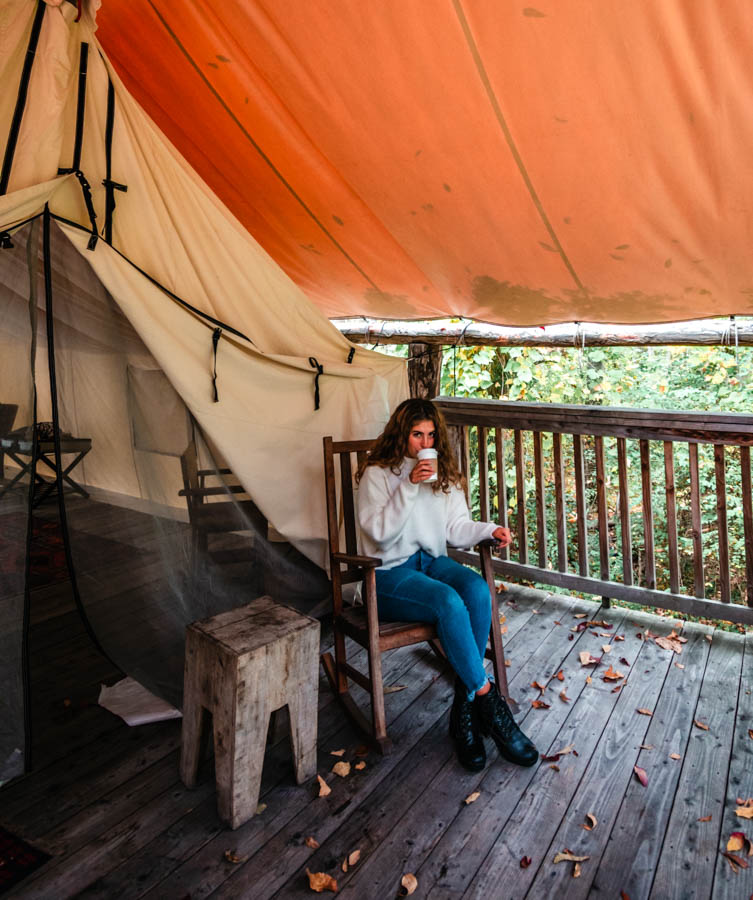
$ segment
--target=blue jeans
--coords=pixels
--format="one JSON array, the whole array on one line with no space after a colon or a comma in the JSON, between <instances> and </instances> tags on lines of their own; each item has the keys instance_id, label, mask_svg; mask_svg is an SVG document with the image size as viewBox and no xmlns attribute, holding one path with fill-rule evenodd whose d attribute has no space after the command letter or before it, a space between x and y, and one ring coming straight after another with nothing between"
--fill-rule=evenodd
<instances>
[{"instance_id":1,"label":"blue jeans","mask_svg":"<svg viewBox=\"0 0 753 900\"><path fill-rule=\"evenodd\" d=\"M451 665L468 690L469 699L490 680L484 669L483 662L491 625L491 606L489 589L485 580L471 569L445 556L435 558L420 549L405 562L393 568L375 570L379 613L381 618L396 621L420 621L434 624L443 648Z\"/></svg>"}]
</instances>

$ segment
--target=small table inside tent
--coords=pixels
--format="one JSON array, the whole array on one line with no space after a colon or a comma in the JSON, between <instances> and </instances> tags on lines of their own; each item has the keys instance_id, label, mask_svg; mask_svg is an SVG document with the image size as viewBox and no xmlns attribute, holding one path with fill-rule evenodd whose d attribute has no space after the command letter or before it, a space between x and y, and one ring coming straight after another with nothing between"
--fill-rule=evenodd
<instances>
[{"instance_id":1,"label":"small table inside tent","mask_svg":"<svg viewBox=\"0 0 753 900\"><path fill-rule=\"evenodd\" d=\"M37 440L35 460L33 439L10 434L0 440L0 450L19 466L19 471L9 483L0 488L0 498L17 484L28 473L30 474L36 461L34 492L32 506L36 507L46 499L56 490L58 470L56 463L54 440ZM91 449L92 442L91 438L60 437L60 473L63 483L73 491L85 497L89 496L88 492L72 478L70 474ZM44 479L40 472L40 464L45 464L48 470L55 476L53 480Z\"/></svg>"}]
</instances>

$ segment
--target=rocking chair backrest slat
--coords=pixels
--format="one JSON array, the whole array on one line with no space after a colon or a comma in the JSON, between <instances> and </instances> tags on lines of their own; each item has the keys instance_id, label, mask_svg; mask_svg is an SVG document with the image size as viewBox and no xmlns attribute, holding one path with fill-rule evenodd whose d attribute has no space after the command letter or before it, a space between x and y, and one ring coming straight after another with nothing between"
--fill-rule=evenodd
<instances>
[{"instance_id":1,"label":"rocking chair backrest slat","mask_svg":"<svg viewBox=\"0 0 753 900\"><path fill-rule=\"evenodd\" d=\"M341 496L343 511L346 547L346 552L350 554L357 554L355 511L353 492L353 475L351 463L351 456L349 452L342 452L340 456Z\"/></svg>"}]
</instances>

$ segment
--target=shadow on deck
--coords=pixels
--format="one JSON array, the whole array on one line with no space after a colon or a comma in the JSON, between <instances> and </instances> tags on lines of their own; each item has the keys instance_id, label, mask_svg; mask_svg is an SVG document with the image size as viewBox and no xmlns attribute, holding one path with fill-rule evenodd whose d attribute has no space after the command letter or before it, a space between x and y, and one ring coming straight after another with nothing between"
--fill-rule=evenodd
<instances>
[{"instance_id":1,"label":"shadow on deck","mask_svg":"<svg viewBox=\"0 0 753 900\"><path fill-rule=\"evenodd\" d=\"M732 831L753 829L735 814L735 799L753 796L753 643L744 637L693 624L681 626L682 653L657 646L650 633L668 635L677 623L670 619L516 587L500 595L512 696L519 702L523 727L548 759L528 770L501 761L490 742L488 768L471 775L458 766L446 729L453 682L428 649L404 647L385 655L386 708L394 752L386 758L359 755L360 742L320 678L319 771L333 790L319 799L316 781L295 786L287 735L267 749L259 815L233 833L216 816L213 777L209 766L197 789L188 792L178 780L179 721L130 729L95 704L99 680L114 675L83 640L73 644L78 655L65 661L69 675L45 701L58 717L37 728L44 766L0 791L0 824L54 857L10 893L16 897L89 898L309 897L306 869L333 875L341 895L363 898L394 898L404 873L414 873L419 884L414 897L556 898L593 896L638 898L747 897L753 892L753 867L735 873L722 852ZM62 645L51 646L34 671L35 682L50 684L44 662L62 664ZM564 849L584 859L575 878L573 861L553 862ZM344 779L330 771L339 758L353 764ZM341 863L357 849L361 858L345 872ZM597 666L582 666L583 652L602 659ZM78 684L73 710L62 704ZM610 666L624 677L604 681ZM645 771L646 786L635 776L635 765ZM549 708L532 707L541 698Z\"/></svg>"}]
</instances>

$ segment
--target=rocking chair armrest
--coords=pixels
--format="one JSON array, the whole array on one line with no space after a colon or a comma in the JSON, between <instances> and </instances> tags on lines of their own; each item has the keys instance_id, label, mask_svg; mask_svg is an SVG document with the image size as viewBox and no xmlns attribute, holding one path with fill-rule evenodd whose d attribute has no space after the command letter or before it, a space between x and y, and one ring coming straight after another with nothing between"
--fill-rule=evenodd
<instances>
[{"instance_id":1,"label":"rocking chair armrest","mask_svg":"<svg viewBox=\"0 0 753 900\"><path fill-rule=\"evenodd\" d=\"M488 547L492 552L500 547L500 542L494 538L488 538L478 542L476 546L479 548L483 548Z\"/></svg>"},{"instance_id":2,"label":"rocking chair armrest","mask_svg":"<svg viewBox=\"0 0 753 900\"><path fill-rule=\"evenodd\" d=\"M338 563L351 565L366 568L376 568L382 566L382 560L379 558L338 552L332 553L332 559Z\"/></svg>"}]
</instances>

